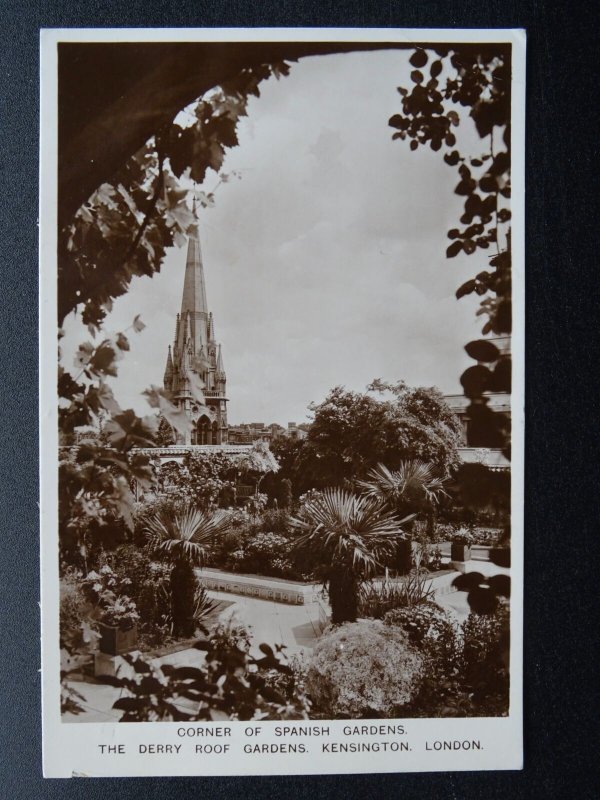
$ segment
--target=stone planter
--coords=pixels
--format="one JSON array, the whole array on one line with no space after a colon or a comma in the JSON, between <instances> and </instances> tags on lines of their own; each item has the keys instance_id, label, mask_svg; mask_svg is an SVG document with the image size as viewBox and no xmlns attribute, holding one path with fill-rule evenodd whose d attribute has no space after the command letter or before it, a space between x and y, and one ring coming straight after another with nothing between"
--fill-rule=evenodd
<instances>
[{"instance_id":1,"label":"stone planter","mask_svg":"<svg viewBox=\"0 0 600 800\"><path fill-rule=\"evenodd\" d=\"M99 643L99 649L101 653L112 656L120 655L136 649L137 641L137 627L135 624L131 627L124 630L118 627L108 625L101 623L99 624L101 636Z\"/></svg>"},{"instance_id":2,"label":"stone planter","mask_svg":"<svg viewBox=\"0 0 600 800\"><path fill-rule=\"evenodd\" d=\"M451 543L451 561L469 561L471 558L471 549L470 545L465 544Z\"/></svg>"}]
</instances>

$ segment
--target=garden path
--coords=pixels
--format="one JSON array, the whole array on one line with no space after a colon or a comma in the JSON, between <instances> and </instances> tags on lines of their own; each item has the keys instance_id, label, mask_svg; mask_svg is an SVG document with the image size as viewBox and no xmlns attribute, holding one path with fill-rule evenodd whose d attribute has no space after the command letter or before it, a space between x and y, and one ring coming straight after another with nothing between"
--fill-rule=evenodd
<instances>
[{"instance_id":1,"label":"garden path","mask_svg":"<svg viewBox=\"0 0 600 800\"><path fill-rule=\"evenodd\" d=\"M284 604L265 599L243 596L236 596L235 603L219 615L220 621L228 621L232 616L251 630L252 636L252 654L259 654L258 645L262 642L285 645L287 655L297 655L313 647L319 633L319 611L317 603L308 603L301 605ZM232 594L209 590L209 595L219 600L232 600Z\"/></svg>"},{"instance_id":2,"label":"garden path","mask_svg":"<svg viewBox=\"0 0 600 800\"><path fill-rule=\"evenodd\" d=\"M287 656L299 655L311 649L318 636L319 611L316 602L298 606L243 596L235 597L235 602L231 602L234 596L229 593L210 591L209 595L215 599L225 601L228 605L219 615L219 620L225 622L233 618L252 630L252 655L261 655L258 646L261 642L285 645ZM64 714L64 722L105 722L118 720L122 712L112 710L112 704L120 697L121 690L105 685L84 681L73 681L72 685L85 699L82 704L86 711L78 715ZM175 666L201 666L204 660L204 653L198 649L189 648L152 660L157 664L169 664Z\"/></svg>"}]
</instances>

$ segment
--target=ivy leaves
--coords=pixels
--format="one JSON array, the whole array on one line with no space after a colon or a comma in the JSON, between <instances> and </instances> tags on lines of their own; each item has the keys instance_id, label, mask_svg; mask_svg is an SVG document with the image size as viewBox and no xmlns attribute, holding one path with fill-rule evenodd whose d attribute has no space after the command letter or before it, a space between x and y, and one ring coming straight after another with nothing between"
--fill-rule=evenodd
<instances>
[{"instance_id":1,"label":"ivy leaves","mask_svg":"<svg viewBox=\"0 0 600 800\"><path fill-rule=\"evenodd\" d=\"M510 210L508 206L511 194L510 171L510 52L499 45L464 45L429 49L417 48L410 58L412 88L398 87L402 100L402 112L391 117L388 124L395 129L392 139L409 140L411 151L427 145L434 151L445 149L443 157L446 164L457 169L458 180L453 191L465 200L459 226L449 229L446 257L451 260L462 254L471 255L494 249L485 268L478 271L475 277L464 282L456 291L457 299L474 293L482 297L477 315L485 317L482 334L508 335L511 331L511 267ZM507 455L510 426L506 418L493 414L488 408L485 393L510 391L510 358L480 358L482 343L468 343L467 352L479 362L497 362L494 368L480 363L464 372L460 380L470 401L469 414L473 427L479 427L481 446L503 446ZM489 139L489 152L468 156L456 149L456 137L453 131L461 123L457 107L467 110L481 139Z\"/></svg>"}]
</instances>

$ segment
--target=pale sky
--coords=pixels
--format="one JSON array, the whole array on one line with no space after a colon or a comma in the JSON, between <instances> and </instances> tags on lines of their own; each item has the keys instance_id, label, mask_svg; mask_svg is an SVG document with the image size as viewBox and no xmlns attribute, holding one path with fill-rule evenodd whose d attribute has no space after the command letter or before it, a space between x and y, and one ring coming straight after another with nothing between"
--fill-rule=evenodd
<instances>
[{"instance_id":1,"label":"pale sky","mask_svg":"<svg viewBox=\"0 0 600 800\"><path fill-rule=\"evenodd\" d=\"M360 391L374 378L438 387L446 393L460 392L459 375L470 363L463 344L480 335L481 319L475 316L479 298L454 299L457 287L487 264L486 253L446 260L447 230L458 225L463 202L453 192L458 174L430 149L410 152L408 142L392 141L388 118L402 109L396 86L409 84L408 51L310 57L292 65L289 77L260 84L261 98L250 98L247 116L238 125L239 146L228 151L222 172L240 171L241 178L218 186L215 207L200 211L200 229L209 309L214 313L216 339L222 343L227 380L230 424L254 421L272 422L307 421L307 404L321 401L336 384ZM146 415L150 410L140 393L151 384L162 385L167 348L174 338L175 316L181 304L186 247L170 251L158 276L133 279L129 293L117 300L105 323L106 331L124 330L139 313L147 329L130 337L131 349L119 363L119 376L111 382L120 405ZM65 367L70 368L76 345L90 337L73 316L67 322L63 346ZM218 181L213 172L202 187L210 191ZM463 135L473 147L468 119Z\"/></svg>"}]
</instances>

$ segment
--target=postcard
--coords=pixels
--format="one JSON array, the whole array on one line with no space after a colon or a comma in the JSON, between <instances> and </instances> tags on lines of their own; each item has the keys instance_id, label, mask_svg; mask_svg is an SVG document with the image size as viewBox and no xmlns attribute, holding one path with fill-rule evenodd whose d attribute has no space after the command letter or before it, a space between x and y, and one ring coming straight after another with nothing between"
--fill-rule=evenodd
<instances>
[{"instance_id":1,"label":"postcard","mask_svg":"<svg viewBox=\"0 0 600 800\"><path fill-rule=\"evenodd\" d=\"M525 33L515 30L275 29L56 29L41 32L40 313L42 651L45 777L245 775L510 770L522 768L523 446L524 339L524 121Z\"/></svg>"}]
</instances>

